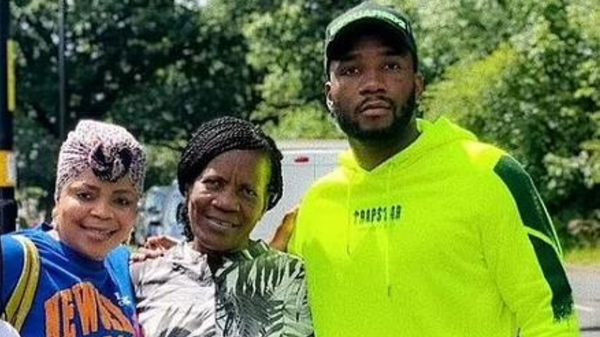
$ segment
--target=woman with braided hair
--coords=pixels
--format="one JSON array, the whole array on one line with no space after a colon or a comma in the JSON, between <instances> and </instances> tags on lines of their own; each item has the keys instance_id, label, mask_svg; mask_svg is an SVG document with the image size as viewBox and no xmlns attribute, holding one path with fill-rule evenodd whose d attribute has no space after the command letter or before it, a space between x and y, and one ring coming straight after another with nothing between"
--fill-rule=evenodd
<instances>
[{"instance_id":1,"label":"woman with braided hair","mask_svg":"<svg viewBox=\"0 0 600 337\"><path fill-rule=\"evenodd\" d=\"M146 166L146 156L141 146L128 131L119 126L90 120L80 122L61 147L58 160L53 219L51 224L44 224L33 229L1 236L0 257L3 266L0 278L0 310L2 317L18 330L23 337L94 337L117 336L128 337L141 336L136 317L133 291L130 281L128 261L129 251L120 244L128 239L138 214L137 204L142 192Z\"/></svg>"},{"instance_id":2,"label":"woman with braided hair","mask_svg":"<svg viewBox=\"0 0 600 337\"><path fill-rule=\"evenodd\" d=\"M138 301L138 311L146 336L180 337L231 336L311 336L313 332L307 299L303 264L299 259L271 249L262 241L255 242L249 239L250 233L265 212L274 207L282 196L281 155L273 140L249 122L231 117L222 117L201 125L184 150L179 163L177 175L179 188L185 199L181 214L187 240L169 249L161 257L132 264L132 275Z\"/></svg>"}]
</instances>

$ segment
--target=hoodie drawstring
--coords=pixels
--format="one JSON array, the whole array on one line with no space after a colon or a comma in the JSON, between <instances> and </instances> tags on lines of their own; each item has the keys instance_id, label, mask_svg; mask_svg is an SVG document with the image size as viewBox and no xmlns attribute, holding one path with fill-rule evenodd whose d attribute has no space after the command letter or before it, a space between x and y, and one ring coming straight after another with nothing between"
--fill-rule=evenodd
<instances>
[{"instance_id":1,"label":"hoodie drawstring","mask_svg":"<svg viewBox=\"0 0 600 337\"><path fill-rule=\"evenodd\" d=\"M345 228L346 240L346 252L349 257L351 254L350 248L351 240L352 223L354 220L353 214L348 214ZM346 209L348 212L352 212L351 203L350 201L352 193L353 177L352 173L348 172L348 186L346 196Z\"/></svg>"},{"instance_id":2,"label":"hoodie drawstring","mask_svg":"<svg viewBox=\"0 0 600 337\"><path fill-rule=\"evenodd\" d=\"M393 229L393 225L390 224L390 216L388 218L384 226L385 226L382 232L385 237L384 243L385 255L385 278L387 289L387 293L388 297L392 297L392 287L390 273L390 262L389 249L391 232ZM389 165L387 168L386 181L386 196L390 196L390 188L393 169L392 170L393 165Z\"/></svg>"}]
</instances>

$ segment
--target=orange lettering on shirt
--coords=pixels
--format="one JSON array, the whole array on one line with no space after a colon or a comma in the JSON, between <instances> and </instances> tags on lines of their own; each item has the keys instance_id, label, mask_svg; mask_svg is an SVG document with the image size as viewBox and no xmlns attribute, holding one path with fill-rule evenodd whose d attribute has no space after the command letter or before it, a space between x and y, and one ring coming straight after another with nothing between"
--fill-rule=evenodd
<instances>
[{"instance_id":1,"label":"orange lettering on shirt","mask_svg":"<svg viewBox=\"0 0 600 337\"><path fill-rule=\"evenodd\" d=\"M105 330L113 330L112 323L109 311L105 307L102 302L102 295L100 295L96 289L94 289L96 300L97 305L98 303L98 307L100 315L100 320Z\"/></svg>"},{"instance_id":2,"label":"orange lettering on shirt","mask_svg":"<svg viewBox=\"0 0 600 337\"><path fill-rule=\"evenodd\" d=\"M103 297L103 301L108 309L116 320L116 323L113 319L113 324L120 327L118 330L134 334L134 331L132 325L123 313L122 310L113 303L107 298Z\"/></svg>"},{"instance_id":3,"label":"orange lettering on shirt","mask_svg":"<svg viewBox=\"0 0 600 337\"><path fill-rule=\"evenodd\" d=\"M57 293L49 299L45 301L44 305L46 318L45 320L46 324L46 337L61 337L60 333L59 306L59 294Z\"/></svg>"},{"instance_id":4,"label":"orange lettering on shirt","mask_svg":"<svg viewBox=\"0 0 600 337\"><path fill-rule=\"evenodd\" d=\"M88 283L76 284L72 289L76 305L77 306L83 335L87 335L98 331L98 311L96 299L94 295L94 290L95 288Z\"/></svg>"},{"instance_id":5,"label":"orange lettering on shirt","mask_svg":"<svg viewBox=\"0 0 600 337\"><path fill-rule=\"evenodd\" d=\"M60 292L61 303L62 311L62 319L63 335L60 337L76 337L75 324L72 322L74 317L74 309L72 295L70 288Z\"/></svg>"},{"instance_id":6,"label":"orange lettering on shirt","mask_svg":"<svg viewBox=\"0 0 600 337\"><path fill-rule=\"evenodd\" d=\"M114 316L114 312L110 306L112 304L109 299L101 295L101 307L104 307L107 312L112 325L115 330L123 331L123 328L120 323L118 319Z\"/></svg>"}]
</instances>

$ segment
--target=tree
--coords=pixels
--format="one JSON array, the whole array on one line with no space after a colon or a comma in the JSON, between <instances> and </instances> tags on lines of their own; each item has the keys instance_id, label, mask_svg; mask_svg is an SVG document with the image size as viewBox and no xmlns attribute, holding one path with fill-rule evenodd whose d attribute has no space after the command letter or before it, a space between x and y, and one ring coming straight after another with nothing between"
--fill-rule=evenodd
<instances>
[{"instance_id":1,"label":"tree","mask_svg":"<svg viewBox=\"0 0 600 337\"><path fill-rule=\"evenodd\" d=\"M254 120L271 125L272 133L278 137L341 137L335 128L327 119L327 115L322 105L324 79L322 47L326 26L332 18L359 1L351 1L342 3L302 0L284 1L273 11L254 14L244 28L245 34L250 46L248 62L254 69L265 73L263 80L258 86L262 101L252 115ZM290 129L304 130L308 132L301 135L294 132L285 132ZM305 121L310 120L315 129L309 130ZM278 126L282 131L274 131Z\"/></svg>"},{"instance_id":2,"label":"tree","mask_svg":"<svg viewBox=\"0 0 600 337\"><path fill-rule=\"evenodd\" d=\"M194 34L195 13L173 5L171 0L126 0L122 1L75 1L68 7L66 27L66 54L68 77L67 105L68 109L67 130L72 128L77 120L84 118L102 118L118 100L139 84L151 79L157 70L166 67L182 57L189 35ZM57 135L57 52L57 1L40 0L36 1L25 1L14 7L14 20L13 31L21 52L18 72L19 80L19 105L23 113L52 134Z\"/></svg>"},{"instance_id":3,"label":"tree","mask_svg":"<svg viewBox=\"0 0 600 337\"><path fill-rule=\"evenodd\" d=\"M226 9L236 9L236 1L218 2L198 7L177 4L171 0L77 0L69 3L67 18L67 42L66 55L68 76L67 111L67 131L79 120L85 118L110 120L125 126L142 141L150 145L159 145L175 150L179 149L196 127L205 120L225 114L248 117L258 102L259 97L254 84L260 80L260 74L245 64L247 47L239 26L231 23L231 18L244 17ZM20 186L38 186L49 192L46 204L51 204L54 172L53 160L56 156L60 142L58 138L57 2L49 0L23 1L15 2L13 9L13 34L20 47L18 66L18 102L16 147L19 153ZM152 180L161 174L149 174Z\"/></svg>"},{"instance_id":4,"label":"tree","mask_svg":"<svg viewBox=\"0 0 600 337\"><path fill-rule=\"evenodd\" d=\"M492 52L481 57L474 62L458 62L446 69L442 80L431 87L424 103L426 110L434 115L448 114L456 118L486 140L496 143L509 150L521 161L532 175L551 211L556 217L562 230L569 219L588 217L596 212L600 203L598 152L598 142L600 101L598 95L600 88L598 38L586 33L585 27L593 25L573 13L581 9L583 2L572 4L568 1L554 0L532 7L526 20L528 27L518 33L511 35Z\"/></svg>"},{"instance_id":5,"label":"tree","mask_svg":"<svg viewBox=\"0 0 600 337\"><path fill-rule=\"evenodd\" d=\"M170 183L179 150L199 124L210 118L226 114L252 119L277 138L341 137L322 104L324 79L322 47L326 26L331 19L361 0L340 3L315 0L229 0L198 2L183 0L74 0L69 7L67 37L69 129L80 118L107 119L125 125L148 146L151 160L148 185ZM429 84L421 106L427 119L447 114L482 137L509 150L525 165L561 225L572 219L594 219L599 211L600 141L600 10L596 0L505 1L501 0L389 0L381 2L399 6L412 18L419 48L420 69ZM13 2L13 34L19 44L17 136L19 187L42 187L50 206L54 181L53 162L60 143L57 137L57 3L51 0L20 0Z\"/></svg>"}]
</instances>

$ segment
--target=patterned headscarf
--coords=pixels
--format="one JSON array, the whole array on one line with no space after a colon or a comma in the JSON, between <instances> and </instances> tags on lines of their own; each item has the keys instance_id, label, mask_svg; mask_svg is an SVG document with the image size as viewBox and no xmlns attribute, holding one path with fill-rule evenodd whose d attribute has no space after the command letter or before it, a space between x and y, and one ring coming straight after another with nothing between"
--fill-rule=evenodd
<instances>
[{"instance_id":1,"label":"patterned headscarf","mask_svg":"<svg viewBox=\"0 0 600 337\"><path fill-rule=\"evenodd\" d=\"M102 181L115 182L127 175L138 193L142 194L146 167L146 156L142 147L137 141L125 128L115 125L97 121L83 120L78 123L75 129L69 133L66 141L62 144L59 155L55 193L55 200L59 199L62 188L88 168Z\"/></svg>"}]
</instances>

